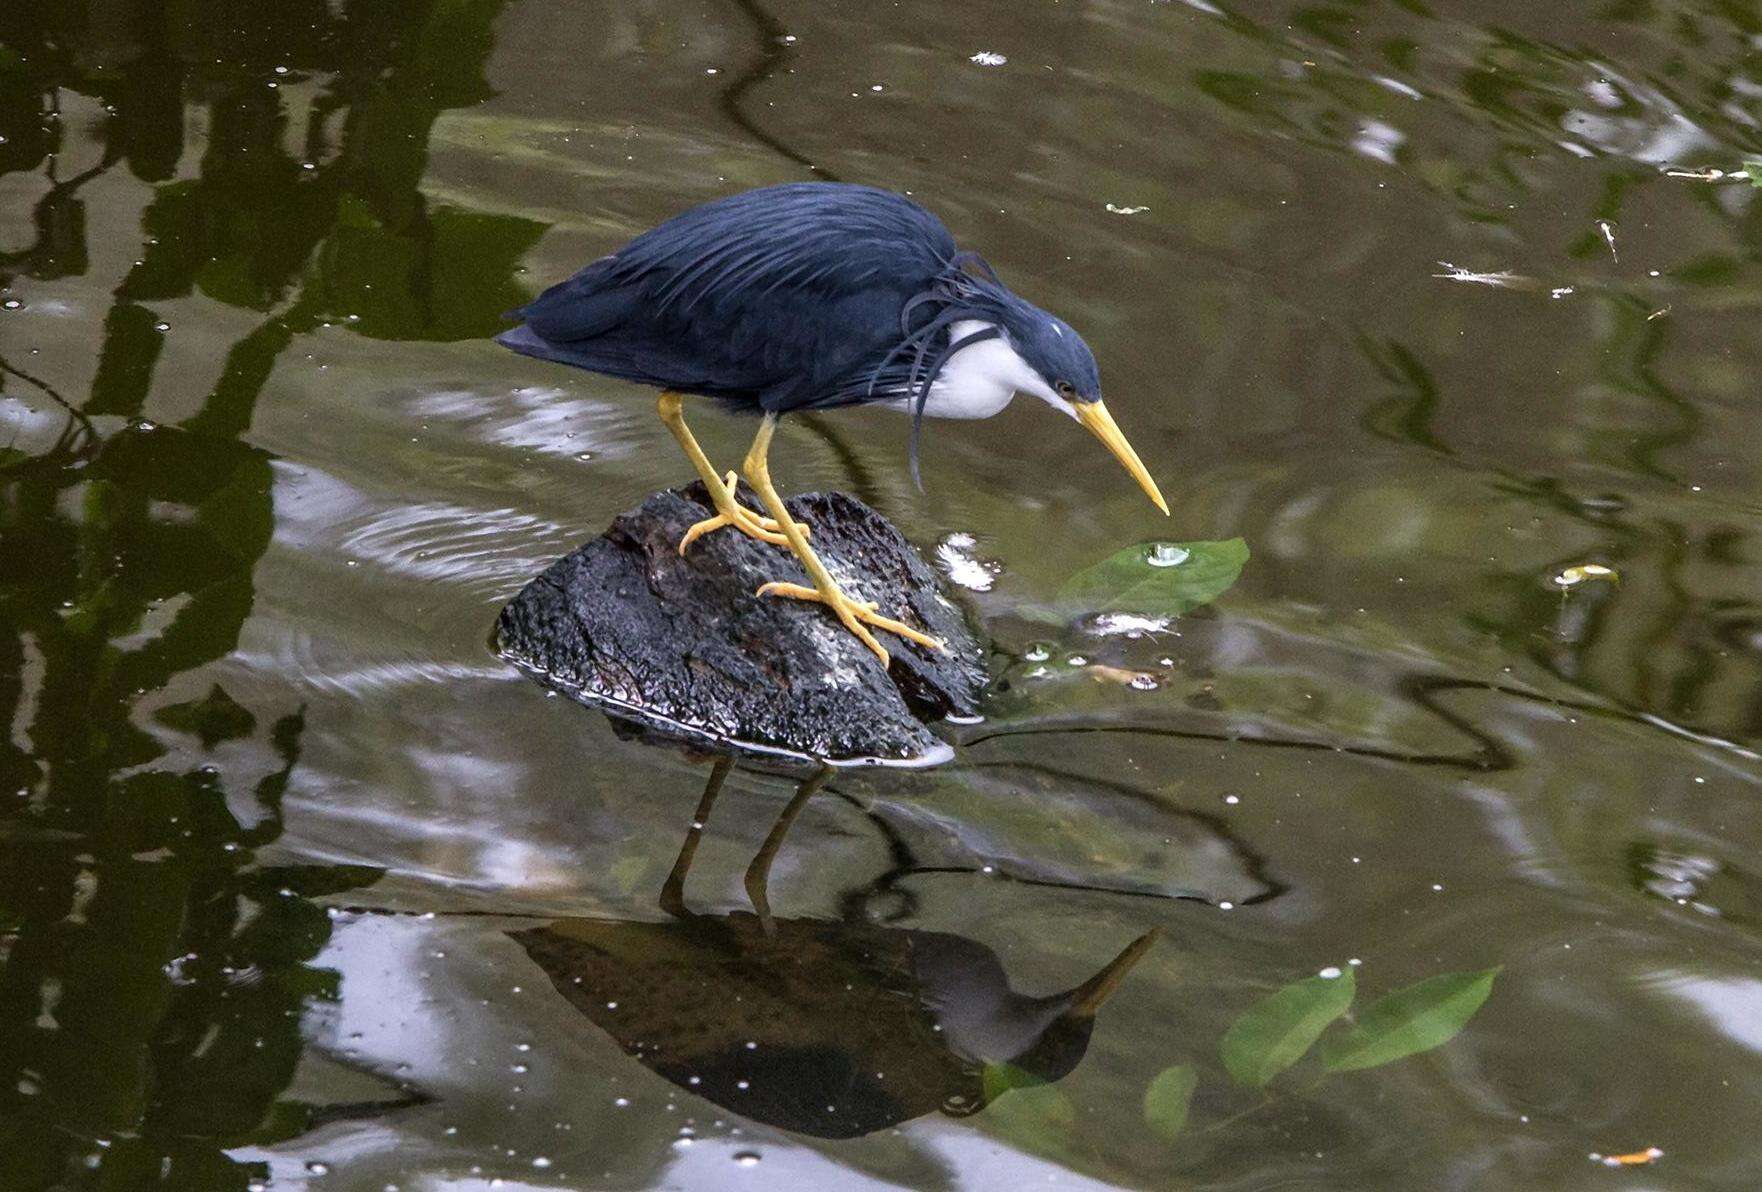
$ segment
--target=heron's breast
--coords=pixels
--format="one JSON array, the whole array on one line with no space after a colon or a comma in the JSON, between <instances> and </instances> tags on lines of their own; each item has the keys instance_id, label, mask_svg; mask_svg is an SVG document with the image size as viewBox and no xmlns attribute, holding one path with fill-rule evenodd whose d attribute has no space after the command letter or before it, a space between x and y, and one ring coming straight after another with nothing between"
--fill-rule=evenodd
<instances>
[{"instance_id":1,"label":"heron's breast","mask_svg":"<svg viewBox=\"0 0 1762 1192\"><path fill-rule=\"evenodd\" d=\"M930 417L958 419L979 419L991 417L1007 406L1017 391L1031 387L1034 375L1031 368L1000 336L968 346L949 357L931 388L923 413ZM961 320L949 328L954 341L987 328L991 324L978 320ZM895 408L908 411L912 408L909 399L888 403Z\"/></svg>"}]
</instances>

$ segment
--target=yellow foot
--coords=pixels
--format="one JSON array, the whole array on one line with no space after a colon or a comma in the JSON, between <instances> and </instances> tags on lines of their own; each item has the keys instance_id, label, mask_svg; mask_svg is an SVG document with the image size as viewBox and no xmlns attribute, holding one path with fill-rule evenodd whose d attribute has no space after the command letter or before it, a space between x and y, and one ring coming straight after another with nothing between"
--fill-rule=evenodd
<instances>
[{"instance_id":1,"label":"yellow foot","mask_svg":"<svg viewBox=\"0 0 1762 1192\"><path fill-rule=\"evenodd\" d=\"M679 545L678 552L683 556L692 542L706 534L718 529L731 526L760 541L779 546L788 546L789 542L773 519L761 516L741 505L735 497L737 473L731 470L726 476L724 492L711 491L710 495L720 511L714 516L698 522L688 528Z\"/></svg>"},{"instance_id":2,"label":"yellow foot","mask_svg":"<svg viewBox=\"0 0 1762 1192\"><path fill-rule=\"evenodd\" d=\"M792 583L774 581L764 585L756 591L758 596L774 595L826 604L834 611L845 626L876 654L884 667L890 666L890 656L866 627L872 625L933 649L946 651L947 647L942 640L914 629L896 620L879 615L877 603L852 600L835 587L825 591Z\"/></svg>"}]
</instances>

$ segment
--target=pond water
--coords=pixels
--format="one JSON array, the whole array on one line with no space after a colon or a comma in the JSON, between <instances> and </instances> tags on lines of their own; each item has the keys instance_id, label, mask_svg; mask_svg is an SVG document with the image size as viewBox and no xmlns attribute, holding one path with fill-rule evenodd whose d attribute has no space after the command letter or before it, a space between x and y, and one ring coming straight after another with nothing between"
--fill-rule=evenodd
<instances>
[{"instance_id":1,"label":"pond water","mask_svg":"<svg viewBox=\"0 0 1762 1192\"><path fill-rule=\"evenodd\" d=\"M1759 192L1734 170L1762 147L1762 15L1753 4L1056 0L970 4L644 0L39 0L0 7L0 840L0 1186L9 1189L1068 1188L1736 1188L1762 1183L1762 606ZM906 421L881 410L786 422L772 460L786 490L843 487L879 508L955 575L999 649L997 697L939 770L801 777L720 765L637 740L511 671L485 644L499 606L548 563L687 470L641 389L515 357L490 343L502 310L683 207L751 185L816 177L876 183L917 195L1021 292L1079 326L1100 357L1109 403L1174 507L1165 522L1089 436L1023 401L990 422L930 426L921 495L906 476ZM1235 587L1164 624L1034 615L1074 573L1128 547L1241 537L1251 553ZM1360 1070L1326 1060L1379 997L1434 977L1498 970L1484 1005L1443 1045ZM1226 1060L1232 1023L1272 993L1336 968L1360 1007L1263 1089ZM713 459L737 461L752 424L705 409L694 423Z\"/></svg>"}]
</instances>

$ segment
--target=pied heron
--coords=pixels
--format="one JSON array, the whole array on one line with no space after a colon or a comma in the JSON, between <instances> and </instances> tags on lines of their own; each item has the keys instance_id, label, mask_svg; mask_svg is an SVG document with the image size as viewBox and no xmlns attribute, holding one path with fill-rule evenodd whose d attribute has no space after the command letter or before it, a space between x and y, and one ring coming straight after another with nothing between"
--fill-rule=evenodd
<instances>
[{"instance_id":1,"label":"pied heron","mask_svg":"<svg viewBox=\"0 0 1762 1192\"><path fill-rule=\"evenodd\" d=\"M866 186L818 182L774 185L714 200L675 216L548 290L509 316L522 322L496 338L516 352L660 388L659 415L698 471L717 512L689 529L678 546L681 554L701 535L726 526L793 552L814 584L766 583L757 594L821 601L887 665L890 657L868 628L873 626L934 648L942 643L842 591L810 547L807 527L792 519L770 478L767 457L777 419L786 413L867 404L885 405L912 414L911 469L917 478L917 435L922 417L986 418L1002 410L1018 392L1032 395L1078 420L1109 448L1166 516L1169 510L1157 486L1101 401L1098 367L1089 348L1072 326L1015 295L977 254L961 251L939 218L903 195ZM735 473L718 474L682 418L682 394L703 396L764 417L741 470L771 515L764 518L737 501Z\"/></svg>"}]
</instances>

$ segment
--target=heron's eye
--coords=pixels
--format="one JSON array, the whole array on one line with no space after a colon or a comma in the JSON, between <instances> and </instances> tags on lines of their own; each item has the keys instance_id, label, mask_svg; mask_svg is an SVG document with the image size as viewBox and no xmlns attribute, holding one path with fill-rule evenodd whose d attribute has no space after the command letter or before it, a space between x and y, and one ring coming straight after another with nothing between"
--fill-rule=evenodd
<instances>
[{"instance_id":1,"label":"heron's eye","mask_svg":"<svg viewBox=\"0 0 1762 1192\"><path fill-rule=\"evenodd\" d=\"M1073 385L1067 381L1061 380L1056 383L1055 388L1058 394L1062 397L1068 400L1075 398L1076 393Z\"/></svg>"}]
</instances>

